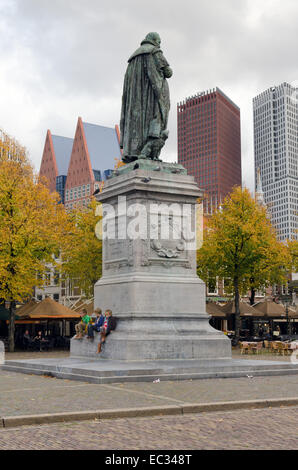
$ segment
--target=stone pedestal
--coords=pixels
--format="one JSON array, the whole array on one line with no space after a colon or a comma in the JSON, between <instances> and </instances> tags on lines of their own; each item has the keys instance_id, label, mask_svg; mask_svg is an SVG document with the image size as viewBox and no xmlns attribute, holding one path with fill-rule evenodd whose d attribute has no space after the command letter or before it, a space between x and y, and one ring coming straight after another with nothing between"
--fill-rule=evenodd
<instances>
[{"instance_id":1,"label":"stone pedestal","mask_svg":"<svg viewBox=\"0 0 298 470\"><path fill-rule=\"evenodd\" d=\"M95 284L95 307L100 307L103 311L110 308L117 319L117 328L108 338L101 354L96 356L96 347L90 343L72 340L71 354L118 360L210 359L231 358L231 341L222 333L209 326L209 316L206 312L205 284L199 279L196 273L195 217L197 200L202 194L192 177L187 175L185 169L179 165L148 161L139 161L120 168L116 175L105 183L103 192L98 195L98 200L103 203L104 219L104 234L107 228L108 238L103 240L103 277ZM170 232L168 237L167 226Z\"/></svg>"}]
</instances>

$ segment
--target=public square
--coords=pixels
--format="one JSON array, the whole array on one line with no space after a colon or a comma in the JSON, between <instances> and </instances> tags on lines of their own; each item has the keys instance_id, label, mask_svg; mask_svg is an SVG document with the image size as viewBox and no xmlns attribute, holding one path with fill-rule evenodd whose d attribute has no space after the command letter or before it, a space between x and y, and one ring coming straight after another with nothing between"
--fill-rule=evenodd
<instances>
[{"instance_id":1,"label":"public square","mask_svg":"<svg viewBox=\"0 0 298 470\"><path fill-rule=\"evenodd\" d=\"M130 450L163 449L167 450L182 449L227 449L298 449L297 427L298 423L298 376L256 377L149 383L107 384L102 385L77 382L55 378L15 373L2 370L0 374L0 392L1 396L0 417L11 417L73 413L71 420L66 422L49 423L49 418L39 425L23 425L21 421L8 424L8 428L0 428L0 449L25 449L38 450L42 449L89 450L101 449ZM113 415L102 419L96 417L76 422L76 412L114 411ZM176 414L175 407L209 404L209 408L199 413ZM42 355L66 357L68 353L36 353ZM212 410L212 405L225 403L223 411ZM14 356L14 359L24 358L24 353L8 354L8 359ZM130 417L120 417L124 410L134 411ZM242 409L235 408L238 402L247 402ZM138 413L145 408L147 416L138 417ZM286 357L280 357L282 363L290 360ZM276 404L276 400L283 400L283 404ZM32 358L32 353L26 355ZM288 406L287 399L292 405ZM267 404L261 403L267 400Z\"/></svg>"},{"instance_id":2,"label":"public square","mask_svg":"<svg viewBox=\"0 0 298 470\"><path fill-rule=\"evenodd\" d=\"M106 465L123 465L135 468L150 465L190 465L183 460L133 460L134 452L188 452L222 450L298 450L298 73L296 53L298 4L293 0L161 0L144 3L134 0L0 0L0 397L0 450L102 450L98 459L110 452ZM121 460L121 451L132 453L128 460Z\"/></svg>"},{"instance_id":3,"label":"public square","mask_svg":"<svg viewBox=\"0 0 298 470\"><path fill-rule=\"evenodd\" d=\"M120 450L188 450L298 450L297 428L298 424L298 407L278 409L251 410L197 414L180 417L164 417L121 419L102 421L92 421L25 427L4 430L0 429L0 450L19 450L23 449L34 450L105 450L109 449Z\"/></svg>"}]
</instances>

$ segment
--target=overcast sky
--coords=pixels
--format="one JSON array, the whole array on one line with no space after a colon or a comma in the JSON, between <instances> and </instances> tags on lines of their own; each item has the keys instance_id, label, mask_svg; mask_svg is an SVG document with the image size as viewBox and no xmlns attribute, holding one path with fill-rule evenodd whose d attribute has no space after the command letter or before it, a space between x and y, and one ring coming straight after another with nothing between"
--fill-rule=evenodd
<instances>
[{"instance_id":1,"label":"overcast sky","mask_svg":"<svg viewBox=\"0 0 298 470\"><path fill-rule=\"evenodd\" d=\"M162 40L161 47L175 74L169 81L171 95L170 136L161 156L164 160L177 161L176 104L187 96L219 86L241 109L242 143L242 171L244 184L254 189L252 98L269 87L286 81L298 85L297 33L298 1L293 0L151 0L146 2L131 0L0 0L0 126L27 147L35 167L39 169L47 128L56 134L73 138L78 116L85 121L111 127L119 122L123 81L128 59L148 32L157 30Z\"/></svg>"}]
</instances>

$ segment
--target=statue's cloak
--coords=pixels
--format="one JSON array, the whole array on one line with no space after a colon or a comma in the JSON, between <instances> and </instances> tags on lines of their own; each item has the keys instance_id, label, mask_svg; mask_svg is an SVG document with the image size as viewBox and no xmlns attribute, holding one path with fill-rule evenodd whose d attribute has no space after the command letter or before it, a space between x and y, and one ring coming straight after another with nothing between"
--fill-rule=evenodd
<instances>
[{"instance_id":1,"label":"statue's cloak","mask_svg":"<svg viewBox=\"0 0 298 470\"><path fill-rule=\"evenodd\" d=\"M144 41L139 49L130 57L124 81L120 127L121 136L120 145L123 150L123 157L137 157L146 143L154 120L155 127L159 128L160 132L166 129L167 125L170 106L170 100L168 84L164 74L164 69L169 66L160 48L146 41Z\"/></svg>"}]
</instances>

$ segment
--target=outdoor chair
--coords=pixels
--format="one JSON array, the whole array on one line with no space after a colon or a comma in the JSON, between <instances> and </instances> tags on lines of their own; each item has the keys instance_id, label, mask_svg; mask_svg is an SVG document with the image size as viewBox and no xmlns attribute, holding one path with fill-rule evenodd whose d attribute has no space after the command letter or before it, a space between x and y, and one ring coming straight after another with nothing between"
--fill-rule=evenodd
<instances>
[{"instance_id":1,"label":"outdoor chair","mask_svg":"<svg viewBox=\"0 0 298 470\"><path fill-rule=\"evenodd\" d=\"M273 342L271 344L271 349L272 353L277 354L279 350L279 346L277 346L281 343Z\"/></svg>"},{"instance_id":2,"label":"outdoor chair","mask_svg":"<svg viewBox=\"0 0 298 470\"><path fill-rule=\"evenodd\" d=\"M55 347L61 349L65 348L64 347L64 338L61 336L56 336L55 339Z\"/></svg>"},{"instance_id":3,"label":"outdoor chair","mask_svg":"<svg viewBox=\"0 0 298 470\"><path fill-rule=\"evenodd\" d=\"M289 342L291 351L296 351L294 350L298 349L298 341L294 341L290 343Z\"/></svg>"},{"instance_id":4,"label":"outdoor chair","mask_svg":"<svg viewBox=\"0 0 298 470\"><path fill-rule=\"evenodd\" d=\"M278 343L277 344L277 354L282 355L284 355L284 343L280 342Z\"/></svg>"},{"instance_id":5,"label":"outdoor chair","mask_svg":"<svg viewBox=\"0 0 298 470\"><path fill-rule=\"evenodd\" d=\"M64 339L64 348L65 350L69 350L70 348L70 339L66 337L62 338Z\"/></svg>"},{"instance_id":6,"label":"outdoor chair","mask_svg":"<svg viewBox=\"0 0 298 470\"><path fill-rule=\"evenodd\" d=\"M267 340L264 340L264 347L268 352L271 351L271 342Z\"/></svg>"},{"instance_id":7,"label":"outdoor chair","mask_svg":"<svg viewBox=\"0 0 298 470\"><path fill-rule=\"evenodd\" d=\"M290 343L282 343L282 346L281 351L283 355L287 355L287 356L291 354L292 352Z\"/></svg>"},{"instance_id":8,"label":"outdoor chair","mask_svg":"<svg viewBox=\"0 0 298 470\"><path fill-rule=\"evenodd\" d=\"M249 352L249 344L245 342L241 342L243 343L240 343L240 351L242 355L244 353L245 354Z\"/></svg>"},{"instance_id":9,"label":"outdoor chair","mask_svg":"<svg viewBox=\"0 0 298 470\"><path fill-rule=\"evenodd\" d=\"M45 349L48 351L49 350L53 350L53 349L55 345L55 338L51 338L47 341L50 341L45 345Z\"/></svg>"},{"instance_id":10,"label":"outdoor chair","mask_svg":"<svg viewBox=\"0 0 298 470\"><path fill-rule=\"evenodd\" d=\"M263 346L262 342L260 342L254 345L251 345L251 349L254 354L260 354L262 350Z\"/></svg>"}]
</instances>

